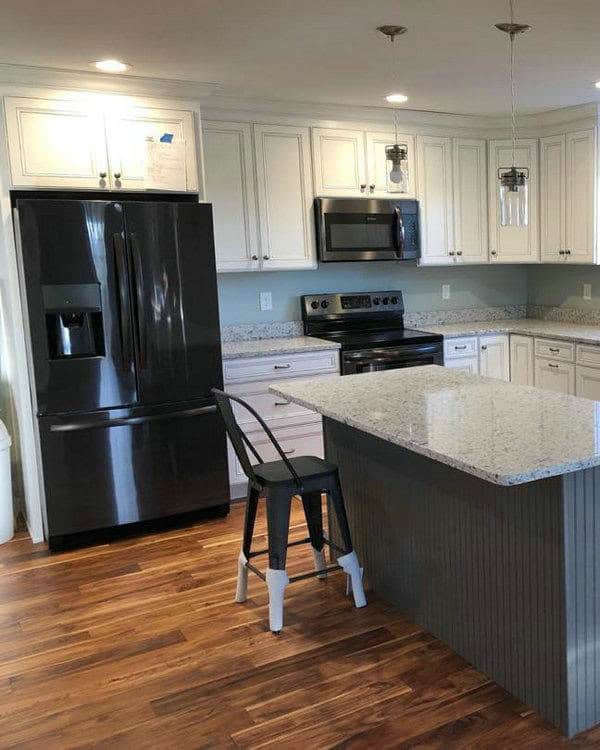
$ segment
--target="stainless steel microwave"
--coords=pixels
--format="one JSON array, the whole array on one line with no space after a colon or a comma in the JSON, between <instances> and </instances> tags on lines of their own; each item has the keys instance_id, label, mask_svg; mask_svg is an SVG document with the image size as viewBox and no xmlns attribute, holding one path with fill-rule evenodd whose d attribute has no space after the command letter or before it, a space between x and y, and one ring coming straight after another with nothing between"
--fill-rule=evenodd
<instances>
[{"instance_id":1,"label":"stainless steel microwave","mask_svg":"<svg viewBox=\"0 0 600 750\"><path fill-rule=\"evenodd\" d=\"M417 200L401 199L378 200L374 199L315 198L315 211L319 259L323 262L333 262L393 260L414 260L420 258L419 207Z\"/></svg>"}]
</instances>

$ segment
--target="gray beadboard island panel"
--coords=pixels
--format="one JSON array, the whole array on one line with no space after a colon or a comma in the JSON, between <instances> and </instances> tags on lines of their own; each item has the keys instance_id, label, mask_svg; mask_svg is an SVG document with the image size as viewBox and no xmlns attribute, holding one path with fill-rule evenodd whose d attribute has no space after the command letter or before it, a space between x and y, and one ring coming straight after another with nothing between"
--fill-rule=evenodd
<instances>
[{"instance_id":1,"label":"gray beadboard island panel","mask_svg":"<svg viewBox=\"0 0 600 750\"><path fill-rule=\"evenodd\" d=\"M353 540L369 582L375 590L489 676L570 736L600 722L600 601L595 586L600 587L600 468L593 468L513 486L503 486L489 482L326 417L324 421L326 458L339 466Z\"/></svg>"}]
</instances>

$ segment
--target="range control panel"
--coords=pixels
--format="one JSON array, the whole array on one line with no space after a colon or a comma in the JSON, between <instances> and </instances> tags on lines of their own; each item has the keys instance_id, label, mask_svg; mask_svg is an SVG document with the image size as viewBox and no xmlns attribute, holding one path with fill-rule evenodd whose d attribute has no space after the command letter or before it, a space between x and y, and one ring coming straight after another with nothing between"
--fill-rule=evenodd
<instances>
[{"instance_id":1,"label":"range control panel","mask_svg":"<svg viewBox=\"0 0 600 750\"><path fill-rule=\"evenodd\" d=\"M335 315L355 313L366 313L387 312L404 313L402 291L380 291L382 292L362 293L330 294L306 295L302 297L302 313L304 318L308 318L326 315Z\"/></svg>"}]
</instances>

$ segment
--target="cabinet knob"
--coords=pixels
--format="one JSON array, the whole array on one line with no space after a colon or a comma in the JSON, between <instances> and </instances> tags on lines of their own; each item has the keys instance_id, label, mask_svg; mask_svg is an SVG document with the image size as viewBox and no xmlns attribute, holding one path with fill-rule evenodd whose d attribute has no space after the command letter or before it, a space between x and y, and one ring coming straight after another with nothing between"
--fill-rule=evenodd
<instances>
[{"instance_id":1,"label":"cabinet knob","mask_svg":"<svg viewBox=\"0 0 600 750\"><path fill-rule=\"evenodd\" d=\"M458 256L462 256L463 252L462 254L462 251L457 251L456 254Z\"/></svg>"},{"instance_id":2,"label":"cabinet knob","mask_svg":"<svg viewBox=\"0 0 600 750\"><path fill-rule=\"evenodd\" d=\"M565 251L564 250L560 250L558 251L559 255L565 255Z\"/></svg>"},{"instance_id":3,"label":"cabinet knob","mask_svg":"<svg viewBox=\"0 0 600 750\"><path fill-rule=\"evenodd\" d=\"M263 260L269 260L270 256L268 255L263 255Z\"/></svg>"},{"instance_id":4,"label":"cabinet knob","mask_svg":"<svg viewBox=\"0 0 600 750\"><path fill-rule=\"evenodd\" d=\"M372 184L368 187L370 188L370 192L374 192L375 190L376 185L374 184Z\"/></svg>"},{"instance_id":5,"label":"cabinet knob","mask_svg":"<svg viewBox=\"0 0 600 750\"><path fill-rule=\"evenodd\" d=\"M571 250L566 250L565 253L567 255L571 255Z\"/></svg>"},{"instance_id":6,"label":"cabinet knob","mask_svg":"<svg viewBox=\"0 0 600 750\"><path fill-rule=\"evenodd\" d=\"M366 183L364 184L360 184L360 188L361 192L365 192L367 186Z\"/></svg>"},{"instance_id":7,"label":"cabinet knob","mask_svg":"<svg viewBox=\"0 0 600 750\"><path fill-rule=\"evenodd\" d=\"M491 255L494 256L498 255L497 254L497 251L491 251Z\"/></svg>"},{"instance_id":8,"label":"cabinet knob","mask_svg":"<svg viewBox=\"0 0 600 750\"><path fill-rule=\"evenodd\" d=\"M481 350L487 350L487 345L482 345L481 348Z\"/></svg>"},{"instance_id":9,"label":"cabinet knob","mask_svg":"<svg viewBox=\"0 0 600 750\"><path fill-rule=\"evenodd\" d=\"M254 261L258 260L258 256L257 255L253 255L252 254L251 259Z\"/></svg>"},{"instance_id":10,"label":"cabinet knob","mask_svg":"<svg viewBox=\"0 0 600 750\"><path fill-rule=\"evenodd\" d=\"M455 252L453 251L449 251L449 256L454 256L455 254Z\"/></svg>"},{"instance_id":11,"label":"cabinet knob","mask_svg":"<svg viewBox=\"0 0 600 750\"><path fill-rule=\"evenodd\" d=\"M119 180L121 177L121 173L119 172L115 172L114 174L114 178L117 180Z\"/></svg>"},{"instance_id":12,"label":"cabinet knob","mask_svg":"<svg viewBox=\"0 0 600 750\"><path fill-rule=\"evenodd\" d=\"M107 176L107 172L103 172L105 171L99 173L100 180L101 179L105 179Z\"/></svg>"}]
</instances>

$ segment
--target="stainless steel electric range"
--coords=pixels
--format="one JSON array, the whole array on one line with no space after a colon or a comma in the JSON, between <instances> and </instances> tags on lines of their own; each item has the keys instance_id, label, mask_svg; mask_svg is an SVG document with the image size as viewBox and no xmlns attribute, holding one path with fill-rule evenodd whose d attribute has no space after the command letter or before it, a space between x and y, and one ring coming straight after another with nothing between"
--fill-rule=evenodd
<instances>
[{"instance_id":1,"label":"stainless steel electric range","mask_svg":"<svg viewBox=\"0 0 600 750\"><path fill-rule=\"evenodd\" d=\"M302 296L302 314L305 334L341 343L341 371L343 375L432 364L443 364L443 336L405 328L403 299L401 290L365 293L317 294Z\"/></svg>"}]
</instances>

